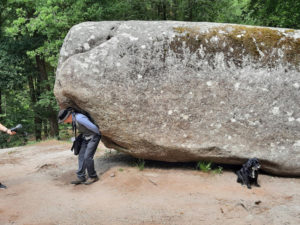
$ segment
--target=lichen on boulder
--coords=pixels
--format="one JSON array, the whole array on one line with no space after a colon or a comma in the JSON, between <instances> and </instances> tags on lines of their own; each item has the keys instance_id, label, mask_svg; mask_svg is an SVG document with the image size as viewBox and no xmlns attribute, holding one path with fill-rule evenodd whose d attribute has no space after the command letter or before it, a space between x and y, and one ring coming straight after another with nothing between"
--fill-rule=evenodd
<instances>
[{"instance_id":1,"label":"lichen on boulder","mask_svg":"<svg viewBox=\"0 0 300 225\"><path fill-rule=\"evenodd\" d=\"M300 53L300 38L294 38L295 30L281 30L264 27L253 27L237 25L225 25L212 28L205 32L201 32L201 28L197 27L175 27L174 31L178 33L171 44L173 52L174 51L180 54L183 43L187 43L185 47L188 47L191 53L197 52L197 55L201 61L205 58L199 54L199 49L205 49L206 57L214 58L213 56L217 53L223 52L226 62L230 62L233 62L235 66L241 66L241 63L246 63L244 56L249 56L251 61L261 67L266 67L273 69L279 66L288 66L299 71ZM230 67L229 63L226 65Z\"/></svg>"}]
</instances>

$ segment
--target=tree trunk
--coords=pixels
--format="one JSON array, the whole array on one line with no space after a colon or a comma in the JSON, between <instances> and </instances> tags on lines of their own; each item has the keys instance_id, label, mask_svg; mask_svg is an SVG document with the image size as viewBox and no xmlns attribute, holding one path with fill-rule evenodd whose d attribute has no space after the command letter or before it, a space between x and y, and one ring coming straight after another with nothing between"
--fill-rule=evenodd
<instances>
[{"instance_id":1,"label":"tree trunk","mask_svg":"<svg viewBox=\"0 0 300 225\"><path fill-rule=\"evenodd\" d=\"M173 0L171 5L170 8L170 16L171 18L169 19L174 20L179 19L178 16L178 6L179 8L178 4L178 0Z\"/></svg>"},{"instance_id":2,"label":"tree trunk","mask_svg":"<svg viewBox=\"0 0 300 225\"><path fill-rule=\"evenodd\" d=\"M167 20L167 5L166 0L163 0L162 5L163 20Z\"/></svg>"},{"instance_id":3,"label":"tree trunk","mask_svg":"<svg viewBox=\"0 0 300 225\"><path fill-rule=\"evenodd\" d=\"M39 119L39 117L35 115L34 121L35 123L35 132L36 140L38 141L42 140L42 121L40 117Z\"/></svg>"},{"instance_id":4,"label":"tree trunk","mask_svg":"<svg viewBox=\"0 0 300 225\"><path fill-rule=\"evenodd\" d=\"M48 117L47 115L50 125L50 134L49 132L50 137L56 137L59 135L59 131L57 119L56 112L50 104L47 109L48 115ZM51 89L50 85L48 81L48 76L46 68L45 60L39 56L37 54L36 58L36 62L38 67L39 72L40 80L41 83L45 83L46 90L50 91Z\"/></svg>"},{"instance_id":5,"label":"tree trunk","mask_svg":"<svg viewBox=\"0 0 300 225\"><path fill-rule=\"evenodd\" d=\"M37 96L36 89L34 83L34 79L30 73L27 78L28 78L28 83L30 92L30 96L33 107L36 104L37 100ZM40 117L39 118L38 114L34 108L34 122L35 136L36 140L41 140L41 135L42 127L41 127L42 125Z\"/></svg>"},{"instance_id":6,"label":"tree trunk","mask_svg":"<svg viewBox=\"0 0 300 225\"><path fill-rule=\"evenodd\" d=\"M0 114L4 113L3 112L2 107L2 93L0 89Z\"/></svg>"},{"instance_id":7,"label":"tree trunk","mask_svg":"<svg viewBox=\"0 0 300 225\"><path fill-rule=\"evenodd\" d=\"M193 21L193 14L194 0L189 0L188 3L188 21Z\"/></svg>"},{"instance_id":8,"label":"tree trunk","mask_svg":"<svg viewBox=\"0 0 300 225\"><path fill-rule=\"evenodd\" d=\"M50 117L49 116L50 130L50 136L53 137L58 137L59 135L59 129L57 119L56 113L52 113Z\"/></svg>"},{"instance_id":9,"label":"tree trunk","mask_svg":"<svg viewBox=\"0 0 300 225\"><path fill-rule=\"evenodd\" d=\"M43 120L42 122L43 126L43 130L44 136L46 139L49 135L48 123L47 120Z\"/></svg>"}]
</instances>

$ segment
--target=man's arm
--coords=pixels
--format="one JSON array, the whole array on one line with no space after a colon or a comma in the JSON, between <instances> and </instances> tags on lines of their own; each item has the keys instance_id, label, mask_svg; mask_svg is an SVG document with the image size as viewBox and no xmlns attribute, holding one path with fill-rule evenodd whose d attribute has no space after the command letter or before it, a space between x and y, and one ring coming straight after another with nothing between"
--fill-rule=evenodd
<instances>
[{"instance_id":1,"label":"man's arm","mask_svg":"<svg viewBox=\"0 0 300 225\"><path fill-rule=\"evenodd\" d=\"M12 135L16 134L16 132L12 132L11 130L7 128L3 125L0 123L0 131L2 131L10 135Z\"/></svg>"},{"instance_id":2,"label":"man's arm","mask_svg":"<svg viewBox=\"0 0 300 225\"><path fill-rule=\"evenodd\" d=\"M97 126L90 121L87 116L86 116L82 114L78 113L77 115L76 113L76 121L87 128L88 129L93 132L97 134L100 134L100 132Z\"/></svg>"}]
</instances>

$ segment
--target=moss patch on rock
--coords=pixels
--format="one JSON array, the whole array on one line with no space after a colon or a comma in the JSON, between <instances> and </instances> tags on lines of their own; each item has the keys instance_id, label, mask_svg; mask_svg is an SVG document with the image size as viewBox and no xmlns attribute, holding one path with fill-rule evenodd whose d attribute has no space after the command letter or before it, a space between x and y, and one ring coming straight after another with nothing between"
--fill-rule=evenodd
<instances>
[{"instance_id":1,"label":"moss patch on rock","mask_svg":"<svg viewBox=\"0 0 300 225\"><path fill-rule=\"evenodd\" d=\"M210 64L214 64L212 61L216 53L223 53L223 54L228 67L231 61L237 66L242 66L243 62L249 60L260 66L272 68L275 68L280 65L296 68L298 71L300 68L300 38L294 38L293 36L294 30L286 30L282 31L277 29L273 29L264 27L254 27L235 25L226 25L209 29L207 32L200 32L200 27L176 27L172 29L177 33L178 33L170 43L170 47L179 57L183 57L183 48L188 48L191 54L196 54L202 61L205 57Z\"/></svg>"}]
</instances>

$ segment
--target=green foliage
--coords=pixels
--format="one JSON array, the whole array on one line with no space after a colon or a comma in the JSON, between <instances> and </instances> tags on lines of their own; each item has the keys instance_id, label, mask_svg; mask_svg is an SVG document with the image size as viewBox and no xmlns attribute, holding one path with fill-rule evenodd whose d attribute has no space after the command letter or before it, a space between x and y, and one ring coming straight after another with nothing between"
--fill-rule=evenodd
<instances>
[{"instance_id":1,"label":"green foliage","mask_svg":"<svg viewBox=\"0 0 300 225\"><path fill-rule=\"evenodd\" d=\"M33 129L32 124L33 126L32 115L32 111L28 103L28 99L26 99L26 90L20 91L14 90L10 90L10 94L2 97L2 101L4 106L6 106L3 111L0 115L0 120L2 124L8 128L14 127L18 124L21 123L23 127L21 131L18 131L16 135L10 136L4 133L0 132L0 148L3 148L23 145L26 144L28 137L24 135L24 131L29 132Z\"/></svg>"},{"instance_id":2,"label":"green foliage","mask_svg":"<svg viewBox=\"0 0 300 225\"><path fill-rule=\"evenodd\" d=\"M27 142L27 138L21 135L17 135L11 136L4 134L1 133L0 136L0 148L7 148L12 147L25 145Z\"/></svg>"},{"instance_id":3,"label":"green foliage","mask_svg":"<svg viewBox=\"0 0 300 225\"><path fill-rule=\"evenodd\" d=\"M100 2L101 10L101 14L99 14L99 20L169 20L192 21L203 21L212 22L231 23L257 25L280 27L299 28L300 14L300 2L296 0L239 0L121 0L104 0Z\"/></svg>"},{"instance_id":4,"label":"green foliage","mask_svg":"<svg viewBox=\"0 0 300 225\"><path fill-rule=\"evenodd\" d=\"M107 20L170 20L193 21L217 21L224 22L224 19L228 19L228 22L236 21L236 17L241 13L240 5L238 5L238 0L230 0L232 1L224 0L175 0L125 0L121 1L117 0L104 0L102 3L103 13L100 19ZM236 14L236 16L231 16Z\"/></svg>"},{"instance_id":5,"label":"green foliage","mask_svg":"<svg viewBox=\"0 0 300 225\"><path fill-rule=\"evenodd\" d=\"M213 169L213 173L215 174L219 174L223 173L223 168L220 166L219 166L215 169Z\"/></svg>"},{"instance_id":6,"label":"green foliage","mask_svg":"<svg viewBox=\"0 0 300 225\"><path fill-rule=\"evenodd\" d=\"M0 37L0 88L2 92L4 91L8 91L11 89L15 89L20 88L22 87L25 80L23 75L24 73L24 66L26 62L26 59L20 54L21 48L21 46L16 45L13 41L8 38L4 37Z\"/></svg>"},{"instance_id":7,"label":"green foliage","mask_svg":"<svg viewBox=\"0 0 300 225\"><path fill-rule=\"evenodd\" d=\"M197 164L196 169L204 172L208 172L211 171L211 162L199 161Z\"/></svg>"},{"instance_id":8,"label":"green foliage","mask_svg":"<svg viewBox=\"0 0 300 225\"><path fill-rule=\"evenodd\" d=\"M63 42L63 40L70 28L75 24L86 21L99 19L101 12L101 8L97 0L63 0L65 1L57 0L19 0L17 1L9 1L8 6L12 6L7 10L16 15L16 17L8 19L11 21L11 25L6 27L6 31L9 35L14 37L19 35L32 37L37 36L42 40L42 44L33 50L26 52L30 58L34 58L36 55L43 56L49 64L53 67L57 66L59 51Z\"/></svg>"},{"instance_id":9,"label":"green foliage","mask_svg":"<svg viewBox=\"0 0 300 225\"><path fill-rule=\"evenodd\" d=\"M71 27L78 23L90 20L97 20L101 13L101 8L98 1L94 0L67 0L63 1L59 0L8 0L0 3L1 10L0 31L2 31L0 38L5 39L0 43L4 45L0 52L1 59L0 64L0 77L1 75L0 87L14 87L19 84L19 89L24 88L28 90L27 95L27 102L31 107L32 128L31 132L35 132L37 140L41 138L42 129L45 130L44 135L49 135L46 133L49 128L48 122L50 124L50 134L56 136L57 123L56 118L56 114L58 107L56 100L53 94L53 88L55 77L55 71L57 66L59 51L62 45L64 38Z\"/></svg>"},{"instance_id":10,"label":"green foliage","mask_svg":"<svg viewBox=\"0 0 300 225\"><path fill-rule=\"evenodd\" d=\"M24 136L24 131L32 134L33 128L33 118L32 116L33 112L30 106L30 102L27 96L27 90L10 90L8 94L2 96L2 106L3 110L0 116L0 120L3 125L9 128L13 127L20 123L23 125L22 131L16 133L18 135L10 136L1 132L0 135L0 147L2 148L6 147L19 146L25 144L27 140L27 136Z\"/></svg>"},{"instance_id":11,"label":"green foliage","mask_svg":"<svg viewBox=\"0 0 300 225\"><path fill-rule=\"evenodd\" d=\"M62 124L60 125L59 140L70 141L71 143L71 138L75 137L74 136L74 132L73 134L72 127L68 124Z\"/></svg>"},{"instance_id":12,"label":"green foliage","mask_svg":"<svg viewBox=\"0 0 300 225\"><path fill-rule=\"evenodd\" d=\"M218 166L216 169L214 166L211 162L201 161L199 161L196 166L196 169L201 171L204 172L211 172L215 174L221 174L223 169L221 166Z\"/></svg>"},{"instance_id":13,"label":"green foliage","mask_svg":"<svg viewBox=\"0 0 300 225\"><path fill-rule=\"evenodd\" d=\"M300 29L300 1L296 0L249 0L247 5L245 6L244 13L244 19L247 23L255 25L269 26L278 27Z\"/></svg>"}]
</instances>

